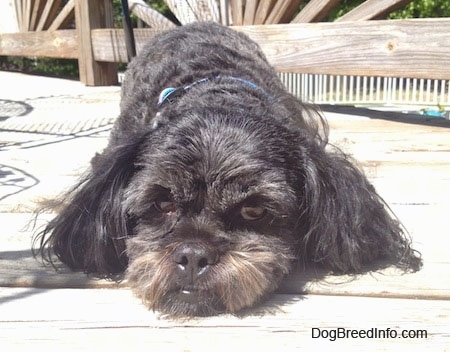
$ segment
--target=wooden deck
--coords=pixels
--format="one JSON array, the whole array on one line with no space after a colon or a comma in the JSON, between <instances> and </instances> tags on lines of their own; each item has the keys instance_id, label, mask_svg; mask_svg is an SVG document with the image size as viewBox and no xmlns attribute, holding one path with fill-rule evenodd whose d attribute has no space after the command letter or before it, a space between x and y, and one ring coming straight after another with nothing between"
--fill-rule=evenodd
<instances>
[{"instance_id":1,"label":"wooden deck","mask_svg":"<svg viewBox=\"0 0 450 352\"><path fill-rule=\"evenodd\" d=\"M126 283L119 284L90 278L62 269L59 274L32 258L30 250L32 229L28 226L35 203L40 198L56 194L72 183L94 153L105 145L110 121L118 114L119 88L86 88L75 82L0 73L0 81L13 79L17 86L0 89L0 101L22 102L33 108L21 116L0 119L0 252L0 347L1 351L36 350L135 350L146 348L156 351L241 351L274 350L287 351L314 348L358 350L411 350L450 351L450 225L450 122L441 120L400 119L398 115L371 111L325 107L324 112L332 128L331 139L357 158L377 188L411 233L416 248L422 252L425 264L419 273L403 275L392 269L353 278L342 276L328 276L321 280L303 285L311 273L295 273L274 296L262 305L237 316L228 315L184 321L169 321L146 309L126 287ZM50 131L61 117L77 126L92 126L79 132L56 133ZM340 335L333 342L336 329L366 330L367 338ZM91 119L100 115L105 122L95 124ZM391 338L369 338L377 332ZM16 183L26 190L14 194ZM32 121L41 122L33 131L29 125ZM39 223L52 215L47 213ZM324 338L315 338L320 332Z\"/></svg>"}]
</instances>

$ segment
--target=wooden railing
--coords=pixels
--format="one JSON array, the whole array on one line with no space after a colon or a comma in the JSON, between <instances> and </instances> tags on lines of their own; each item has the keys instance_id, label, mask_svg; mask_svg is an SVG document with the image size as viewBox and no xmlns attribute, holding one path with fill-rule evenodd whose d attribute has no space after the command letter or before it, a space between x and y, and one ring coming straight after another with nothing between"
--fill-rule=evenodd
<instances>
[{"instance_id":1,"label":"wooden railing","mask_svg":"<svg viewBox=\"0 0 450 352\"><path fill-rule=\"evenodd\" d=\"M211 19L232 24L236 30L246 33L261 45L272 64L281 72L344 75L401 77L448 80L450 76L450 19L374 20L411 0L368 0L333 23L303 23L321 20L331 7L337 4L338 0L312 0L298 15L294 11L301 1L295 0L287 1L191 0L177 1L166 1L180 18L184 12L184 22L200 19ZM117 79L116 63L128 61L123 30L114 28L111 0L16 0L21 9L19 18L21 33L0 33L0 55L31 56L41 56L61 58L78 58L80 68L80 80L88 85L107 85L115 83ZM130 1L131 8L148 22L159 23L158 28L134 29L138 53L148 39L173 24L140 1ZM189 17L177 3L195 4L197 8L196 18ZM280 22L291 22L288 24L272 24ZM188 6L194 12L194 6Z\"/></svg>"},{"instance_id":2,"label":"wooden railing","mask_svg":"<svg viewBox=\"0 0 450 352\"><path fill-rule=\"evenodd\" d=\"M0 33L0 55L63 58L75 58L79 61L80 80L87 85L109 85L117 83L117 67L115 63L98 61L93 56L93 50L91 36L92 30L99 28L111 28L113 24L113 15L112 4L110 0L69 0L65 2L58 0L15 0L17 14L20 32L16 33Z\"/></svg>"}]
</instances>

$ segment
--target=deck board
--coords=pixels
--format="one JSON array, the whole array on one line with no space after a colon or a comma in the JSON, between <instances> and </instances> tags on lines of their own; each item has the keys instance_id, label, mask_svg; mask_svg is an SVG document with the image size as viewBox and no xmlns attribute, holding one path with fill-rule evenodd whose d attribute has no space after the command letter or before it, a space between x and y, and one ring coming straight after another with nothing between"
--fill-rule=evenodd
<instances>
[{"instance_id":1,"label":"deck board","mask_svg":"<svg viewBox=\"0 0 450 352\"><path fill-rule=\"evenodd\" d=\"M366 330L375 328L396 330L399 335L401 330L427 330L427 338L392 338L380 339L354 338L340 339L338 343L340 348L346 347L379 350L404 347L414 351L429 347L437 351L445 351L448 346L448 318L450 311L450 301L428 300L392 299L357 297L277 295L263 305L241 317L227 315L215 317L182 321L163 320L156 314L145 309L128 290L74 289L64 289L48 290L28 288L17 289L3 288L0 293L0 345L28 348L27 343L32 341L34 349L43 346L74 350L86 348L105 350L109 348L116 350L148 346L155 350L199 351L224 350L274 350L285 347L288 351L297 348L334 346L329 339L312 338L313 328L332 329L340 328Z\"/></svg>"}]
</instances>

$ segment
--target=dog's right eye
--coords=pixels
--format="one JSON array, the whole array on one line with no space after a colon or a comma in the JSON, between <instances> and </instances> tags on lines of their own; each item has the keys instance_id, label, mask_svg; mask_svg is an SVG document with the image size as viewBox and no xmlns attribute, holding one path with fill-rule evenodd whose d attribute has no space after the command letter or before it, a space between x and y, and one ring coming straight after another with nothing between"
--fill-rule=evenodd
<instances>
[{"instance_id":1,"label":"dog's right eye","mask_svg":"<svg viewBox=\"0 0 450 352\"><path fill-rule=\"evenodd\" d=\"M266 209L262 207L258 206L242 206L240 210L240 213L243 219L250 221L258 220L264 217L266 213Z\"/></svg>"},{"instance_id":2,"label":"dog's right eye","mask_svg":"<svg viewBox=\"0 0 450 352\"><path fill-rule=\"evenodd\" d=\"M154 202L155 206L155 207L159 212L164 213L172 213L176 211L177 209L176 204L174 201L168 200L159 200Z\"/></svg>"}]
</instances>

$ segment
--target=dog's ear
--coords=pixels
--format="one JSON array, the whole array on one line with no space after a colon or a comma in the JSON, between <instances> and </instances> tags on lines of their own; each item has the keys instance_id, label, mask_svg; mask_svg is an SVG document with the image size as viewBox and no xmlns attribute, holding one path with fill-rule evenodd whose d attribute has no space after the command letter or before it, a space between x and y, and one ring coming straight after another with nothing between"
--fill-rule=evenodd
<instances>
[{"instance_id":1,"label":"dog's ear","mask_svg":"<svg viewBox=\"0 0 450 352\"><path fill-rule=\"evenodd\" d=\"M364 175L345 154L338 150L334 151L326 151L324 146L317 143L311 143L310 147L302 150L302 173L303 191L301 208L302 232L304 236L303 246L307 260L322 264L333 271L343 273L355 273L362 272L368 269L376 269L388 265L394 265L407 270L419 270L422 263L419 254L410 248L410 242L398 221L390 215L390 211L385 203Z\"/></svg>"},{"instance_id":2,"label":"dog's ear","mask_svg":"<svg viewBox=\"0 0 450 352\"><path fill-rule=\"evenodd\" d=\"M93 158L91 170L57 205L58 214L35 239L44 258L51 261L52 252L73 270L81 270L87 273L93 273L99 276L110 276L123 270L127 263L124 241L130 230L129 220L122 204L123 195L126 187L131 177L136 171L135 160L141 144L139 138L136 142L113 147L109 146L102 154L98 154Z\"/></svg>"}]
</instances>

